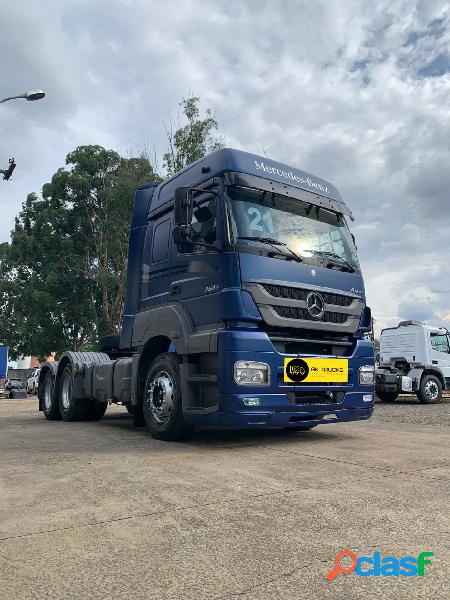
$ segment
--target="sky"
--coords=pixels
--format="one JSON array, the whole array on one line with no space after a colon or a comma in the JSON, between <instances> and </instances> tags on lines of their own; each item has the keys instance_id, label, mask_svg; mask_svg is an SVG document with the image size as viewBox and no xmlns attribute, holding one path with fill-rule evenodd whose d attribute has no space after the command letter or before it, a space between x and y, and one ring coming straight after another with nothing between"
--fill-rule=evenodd
<instances>
[{"instance_id":1,"label":"sky","mask_svg":"<svg viewBox=\"0 0 450 600\"><path fill-rule=\"evenodd\" d=\"M162 155L166 149L165 123L178 120L180 99L193 95L200 96L203 109L210 107L217 118L225 145L260 154L317 175L335 184L355 215L354 231L365 281L368 302L372 307L377 330L403 319L417 319L450 327L450 13L448 1L255 0L109 0L108 4L99 0L28 1L3 5L0 26L0 98L42 87L48 96L33 104L20 99L0 105L0 160L4 169L12 156L18 165L10 182L0 181L0 241L8 241L15 217L28 193L38 192L59 167L63 167L66 154L81 144L101 144L127 156L147 148L162 169Z\"/></svg>"}]
</instances>

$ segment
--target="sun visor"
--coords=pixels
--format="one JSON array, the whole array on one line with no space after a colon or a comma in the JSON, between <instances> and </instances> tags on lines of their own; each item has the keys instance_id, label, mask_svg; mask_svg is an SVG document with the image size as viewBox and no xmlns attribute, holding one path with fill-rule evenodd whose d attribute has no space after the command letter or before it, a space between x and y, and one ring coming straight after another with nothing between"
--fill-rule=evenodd
<instances>
[{"instance_id":1,"label":"sun visor","mask_svg":"<svg viewBox=\"0 0 450 600\"><path fill-rule=\"evenodd\" d=\"M348 216L353 221L354 219L351 210L342 202L311 192L266 178L238 172L230 172L225 174L225 184L253 188L285 195L292 198L297 199L321 208Z\"/></svg>"}]
</instances>

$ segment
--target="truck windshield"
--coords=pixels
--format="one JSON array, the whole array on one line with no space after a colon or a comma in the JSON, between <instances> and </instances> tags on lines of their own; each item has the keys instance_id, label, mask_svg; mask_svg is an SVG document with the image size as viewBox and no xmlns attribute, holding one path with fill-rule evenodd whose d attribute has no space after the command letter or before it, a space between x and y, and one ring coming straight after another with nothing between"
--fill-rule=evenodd
<instances>
[{"instance_id":1,"label":"truck windshield","mask_svg":"<svg viewBox=\"0 0 450 600\"><path fill-rule=\"evenodd\" d=\"M323 260L350 265L354 269L359 269L356 248L343 216L327 210L287 196L243 187L227 187L228 212L230 225L231 243L250 246L257 244L268 246L267 241L277 242L303 259Z\"/></svg>"}]
</instances>

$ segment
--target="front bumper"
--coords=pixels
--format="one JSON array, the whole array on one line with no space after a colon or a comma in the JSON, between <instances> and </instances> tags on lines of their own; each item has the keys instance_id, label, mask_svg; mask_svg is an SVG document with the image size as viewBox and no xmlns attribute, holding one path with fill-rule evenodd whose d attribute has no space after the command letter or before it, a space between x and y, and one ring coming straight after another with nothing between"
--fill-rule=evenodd
<instances>
[{"instance_id":1,"label":"front bumper","mask_svg":"<svg viewBox=\"0 0 450 600\"><path fill-rule=\"evenodd\" d=\"M219 396L218 409L204 414L185 414L186 422L193 425L216 426L236 428L299 428L346 421L369 419L373 412L375 394L373 386L359 385L359 368L363 365L374 364L372 344L364 340L357 341L351 355L345 357L349 362L349 381L344 384L293 384L283 382L284 360L286 356L295 357L301 355L285 355L277 351L266 334L260 331L234 331L226 330L219 335ZM270 386L242 386L235 383L232 376L234 363L239 360L248 360L268 363L271 371ZM245 406L244 398L259 398L260 406ZM332 393L332 397L322 402L324 393Z\"/></svg>"}]
</instances>

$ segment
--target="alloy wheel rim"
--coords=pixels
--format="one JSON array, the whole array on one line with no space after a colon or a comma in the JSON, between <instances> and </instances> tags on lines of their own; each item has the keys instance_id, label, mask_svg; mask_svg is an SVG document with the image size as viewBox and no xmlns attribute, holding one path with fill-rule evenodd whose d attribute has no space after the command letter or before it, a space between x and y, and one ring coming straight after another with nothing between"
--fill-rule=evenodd
<instances>
[{"instance_id":1,"label":"alloy wheel rim","mask_svg":"<svg viewBox=\"0 0 450 600\"><path fill-rule=\"evenodd\" d=\"M47 410L51 408L53 392L53 388L51 380L47 380L44 391L44 403L45 407Z\"/></svg>"},{"instance_id":2,"label":"alloy wheel rim","mask_svg":"<svg viewBox=\"0 0 450 600\"><path fill-rule=\"evenodd\" d=\"M174 403L174 385L171 376L165 371L157 372L150 381L147 388L146 399L150 413L158 423L166 423L170 418L173 411Z\"/></svg>"},{"instance_id":3,"label":"alloy wheel rim","mask_svg":"<svg viewBox=\"0 0 450 600\"><path fill-rule=\"evenodd\" d=\"M62 402L63 406L65 409L69 408L71 400L72 394L72 380L71 378L66 376L63 380L62 384L61 397Z\"/></svg>"},{"instance_id":4,"label":"alloy wheel rim","mask_svg":"<svg viewBox=\"0 0 450 600\"><path fill-rule=\"evenodd\" d=\"M425 394L428 399L433 400L437 398L439 390L437 385L436 382L432 381L428 381L425 386Z\"/></svg>"}]
</instances>

